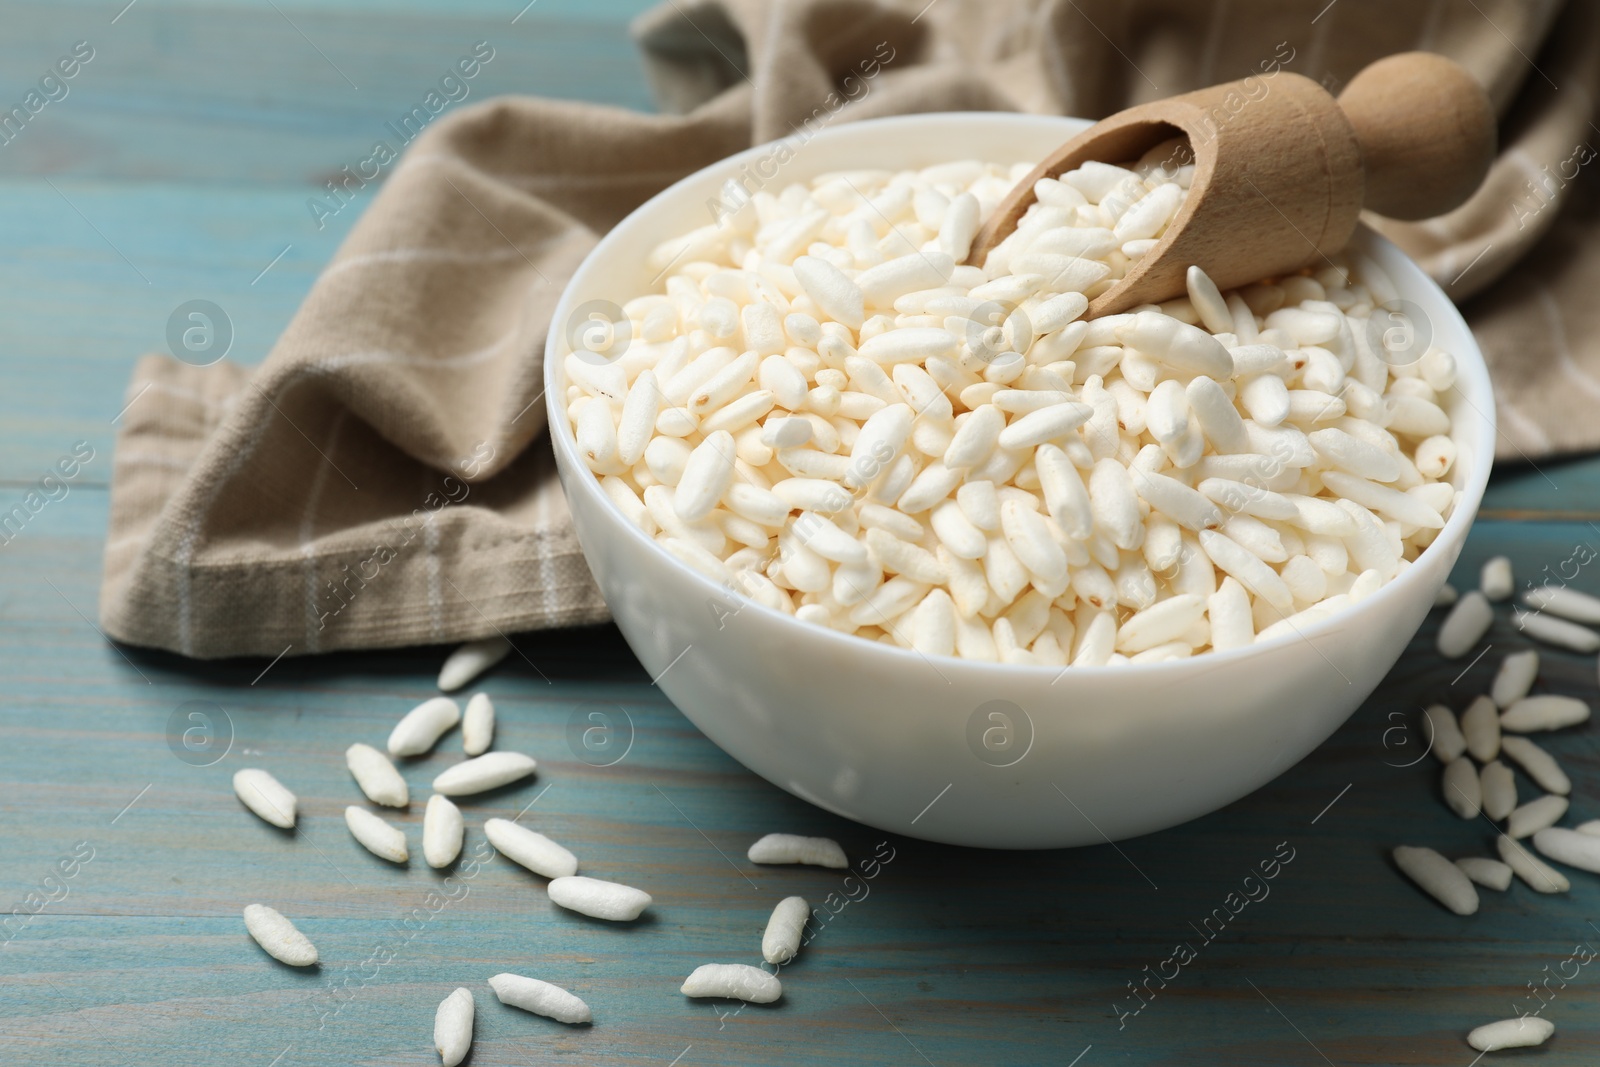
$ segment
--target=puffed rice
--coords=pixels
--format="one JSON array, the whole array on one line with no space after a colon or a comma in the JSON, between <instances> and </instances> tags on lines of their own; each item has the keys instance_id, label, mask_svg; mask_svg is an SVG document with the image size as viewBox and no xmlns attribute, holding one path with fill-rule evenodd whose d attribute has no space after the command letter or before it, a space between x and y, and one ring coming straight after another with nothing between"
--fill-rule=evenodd
<instances>
[{"instance_id":1,"label":"puffed rice","mask_svg":"<svg viewBox=\"0 0 1600 1067\"><path fill-rule=\"evenodd\" d=\"M1087 305L1154 245L1185 199L1189 175L1146 160L1126 168L1094 163L1037 186L1038 201L979 267L959 266L978 225L1010 187L1010 169L973 162L915 172L826 175L780 193L756 192L750 208L663 244L647 257L666 291L628 303L634 336L619 360L568 357L569 417L585 460L617 507L679 560L711 579L802 620L936 654L1024 663L1094 666L1183 656L1273 639L1322 620L1388 582L1432 540L1457 498L1443 479L1457 459L1448 414L1435 400L1455 382L1455 360L1434 349L1414 369L1388 368L1366 348L1366 321L1393 286L1367 258L1273 287L1280 301L1257 309L1191 266L1185 299L1085 322ZM1089 604L1094 619L1023 636L1007 619L1020 599L1035 595L1074 621ZM1441 647L1472 647L1489 623L1469 610L1441 631ZM1162 641L1146 632L1194 613L1202 618Z\"/></svg>"},{"instance_id":2,"label":"puffed rice","mask_svg":"<svg viewBox=\"0 0 1600 1067\"><path fill-rule=\"evenodd\" d=\"M294 828L296 822L297 806L297 797L266 770L253 768L237 771L233 777L233 786L237 796L251 811L272 825L286 829Z\"/></svg>"},{"instance_id":3,"label":"puffed rice","mask_svg":"<svg viewBox=\"0 0 1600 1067\"><path fill-rule=\"evenodd\" d=\"M802 864L841 869L848 867L848 861L841 847L832 839L771 832L749 846L747 857L752 863L767 864Z\"/></svg>"},{"instance_id":4,"label":"puffed rice","mask_svg":"<svg viewBox=\"0 0 1600 1067\"><path fill-rule=\"evenodd\" d=\"M776 976L756 967L743 964L705 964L697 968L684 982L680 991L685 996L699 998L717 998L736 999L750 1003L769 1003L777 1001L782 995L781 982Z\"/></svg>"},{"instance_id":5,"label":"puffed rice","mask_svg":"<svg viewBox=\"0 0 1600 1067\"><path fill-rule=\"evenodd\" d=\"M475 1003L470 991L464 987L458 987L440 1003L436 1010L434 1026L434 1042L436 1050L441 1057L442 1067L455 1067L463 1061L472 1046Z\"/></svg>"},{"instance_id":6,"label":"puffed rice","mask_svg":"<svg viewBox=\"0 0 1600 1067\"><path fill-rule=\"evenodd\" d=\"M487 980L502 1003L573 1025L591 1023L593 1018L591 1009L582 999L562 988L537 979L510 973L500 973Z\"/></svg>"},{"instance_id":7,"label":"puffed rice","mask_svg":"<svg viewBox=\"0 0 1600 1067\"><path fill-rule=\"evenodd\" d=\"M284 916L276 910L262 904L250 904L242 910L247 930L260 947L276 959L290 966L306 967L318 963L318 953L314 945Z\"/></svg>"}]
</instances>

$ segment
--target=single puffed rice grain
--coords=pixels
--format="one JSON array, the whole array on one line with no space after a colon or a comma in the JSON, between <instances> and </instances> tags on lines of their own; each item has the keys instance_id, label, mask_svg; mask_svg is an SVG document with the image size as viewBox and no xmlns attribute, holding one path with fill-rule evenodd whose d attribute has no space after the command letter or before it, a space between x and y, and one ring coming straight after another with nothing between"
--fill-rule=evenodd
<instances>
[{"instance_id":1,"label":"single puffed rice grain","mask_svg":"<svg viewBox=\"0 0 1600 1067\"><path fill-rule=\"evenodd\" d=\"M443 795L435 794L430 797L425 809L423 829L423 844L424 856L430 867L441 868L450 866L460 854L464 837L464 826L462 814L457 806Z\"/></svg>"},{"instance_id":2,"label":"single puffed rice grain","mask_svg":"<svg viewBox=\"0 0 1600 1067\"><path fill-rule=\"evenodd\" d=\"M1424 726L1433 752L1440 761L1448 764L1466 751L1466 742L1453 712L1445 705L1437 704L1424 709Z\"/></svg>"},{"instance_id":3,"label":"single puffed rice grain","mask_svg":"<svg viewBox=\"0 0 1600 1067\"><path fill-rule=\"evenodd\" d=\"M1480 790L1482 809L1491 820L1498 821L1507 817L1517 806L1518 800L1514 776L1509 766L1498 760L1485 764L1480 773Z\"/></svg>"},{"instance_id":4,"label":"single puffed rice grain","mask_svg":"<svg viewBox=\"0 0 1600 1067\"><path fill-rule=\"evenodd\" d=\"M345 820L351 833L361 845L380 858L396 863L406 863L409 856L404 832L366 809L352 805L345 808Z\"/></svg>"},{"instance_id":5,"label":"single puffed rice grain","mask_svg":"<svg viewBox=\"0 0 1600 1067\"><path fill-rule=\"evenodd\" d=\"M1555 695L1536 695L1522 698L1511 705L1500 717L1500 727L1507 732L1524 733L1560 729L1586 722L1590 716L1590 706L1577 698Z\"/></svg>"},{"instance_id":6,"label":"single puffed rice grain","mask_svg":"<svg viewBox=\"0 0 1600 1067\"><path fill-rule=\"evenodd\" d=\"M1541 1017L1529 1015L1485 1024L1474 1029L1467 1036L1468 1045L1481 1052L1490 1052L1510 1048L1530 1047L1543 1044L1554 1033L1554 1023Z\"/></svg>"},{"instance_id":7,"label":"single puffed rice grain","mask_svg":"<svg viewBox=\"0 0 1600 1067\"><path fill-rule=\"evenodd\" d=\"M479 756L486 752L492 744L495 724L495 710L488 693L478 692L470 699L463 715L462 728L463 753L470 757Z\"/></svg>"},{"instance_id":8,"label":"single puffed rice grain","mask_svg":"<svg viewBox=\"0 0 1600 1067\"><path fill-rule=\"evenodd\" d=\"M441 1058L442 1067L456 1067L466 1056L472 1047L475 1004L471 992L464 987L459 987L437 1005L434 1024L434 1045Z\"/></svg>"},{"instance_id":9,"label":"single puffed rice grain","mask_svg":"<svg viewBox=\"0 0 1600 1067\"><path fill-rule=\"evenodd\" d=\"M1579 623L1590 624L1600 624L1600 598L1564 586L1547 585L1525 592L1521 599L1528 607Z\"/></svg>"},{"instance_id":10,"label":"single puffed rice grain","mask_svg":"<svg viewBox=\"0 0 1600 1067\"><path fill-rule=\"evenodd\" d=\"M388 757L371 746L361 743L350 745L346 752L347 766L364 794L373 802L381 805L405 808L409 803L409 794L407 785Z\"/></svg>"},{"instance_id":11,"label":"single puffed rice grain","mask_svg":"<svg viewBox=\"0 0 1600 1067\"><path fill-rule=\"evenodd\" d=\"M1486 597L1492 601L1501 601L1509 599L1514 589L1514 577L1510 560L1504 556L1496 556L1487 561L1482 568L1479 587Z\"/></svg>"},{"instance_id":12,"label":"single puffed rice grain","mask_svg":"<svg viewBox=\"0 0 1600 1067\"><path fill-rule=\"evenodd\" d=\"M776 976L753 966L741 964L705 964L697 968L683 983L680 992L687 997L736 999L750 1003L773 1003L782 996L782 984Z\"/></svg>"},{"instance_id":13,"label":"single puffed rice grain","mask_svg":"<svg viewBox=\"0 0 1600 1067\"><path fill-rule=\"evenodd\" d=\"M451 767L436 777L433 782L433 790L448 796L459 796L481 793L518 780L534 772L537 765L535 760L521 753L502 751L486 753Z\"/></svg>"},{"instance_id":14,"label":"single puffed rice grain","mask_svg":"<svg viewBox=\"0 0 1600 1067\"><path fill-rule=\"evenodd\" d=\"M1475 819L1481 808L1482 798L1479 774L1471 759L1462 756L1444 765L1441 780L1441 786L1445 803L1462 819Z\"/></svg>"},{"instance_id":15,"label":"single puffed rice grain","mask_svg":"<svg viewBox=\"0 0 1600 1067\"><path fill-rule=\"evenodd\" d=\"M1509 654L1503 659L1492 684L1490 695L1496 705L1505 708L1528 695L1539 669L1539 653L1533 649Z\"/></svg>"},{"instance_id":16,"label":"single puffed rice grain","mask_svg":"<svg viewBox=\"0 0 1600 1067\"><path fill-rule=\"evenodd\" d=\"M1514 875L1510 866L1500 861L1485 857L1464 857L1453 861L1476 885L1498 891L1504 891L1509 888Z\"/></svg>"},{"instance_id":17,"label":"single puffed rice grain","mask_svg":"<svg viewBox=\"0 0 1600 1067\"><path fill-rule=\"evenodd\" d=\"M247 768L236 772L233 777L233 786L237 796L251 811L270 824L286 830L295 827L297 808L297 797L266 770Z\"/></svg>"},{"instance_id":18,"label":"single puffed rice grain","mask_svg":"<svg viewBox=\"0 0 1600 1067\"><path fill-rule=\"evenodd\" d=\"M1479 898L1471 881L1456 865L1431 848L1400 846L1393 850L1393 858L1398 868L1420 888L1457 915L1471 915L1479 909Z\"/></svg>"},{"instance_id":19,"label":"single puffed rice grain","mask_svg":"<svg viewBox=\"0 0 1600 1067\"><path fill-rule=\"evenodd\" d=\"M1473 649L1488 630L1493 621L1493 610L1487 598L1477 589L1463 595L1458 599L1438 630L1437 646L1439 653L1447 659L1456 659Z\"/></svg>"},{"instance_id":20,"label":"single puffed rice grain","mask_svg":"<svg viewBox=\"0 0 1600 1067\"><path fill-rule=\"evenodd\" d=\"M1563 893L1570 890L1570 882L1564 875L1535 856L1522 844L1502 834L1497 838L1497 848L1502 858L1529 887L1540 893Z\"/></svg>"},{"instance_id":21,"label":"single puffed rice grain","mask_svg":"<svg viewBox=\"0 0 1600 1067\"><path fill-rule=\"evenodd\" d=\"M553 879L546 888L551 901L564 908L596 918L612 921L632 921L654 902L652 897L644 891L623 884L582 876L561 876Z\"/></svg>"},{"instance_id":22,"label":"single puffed rice grain","mask_svg":"<svg viewBox=\"0 0 1600 1067\"><path fill-rule=\"evenodd\" d=\"M1600 649L1600 633L1579 624L1541 613L1514 611L1512 620L1515 627L1529 637L1542 642L1582 653L1589 653Z\"/></svg>"},{"instance_id":23,"label":"single puffed rice grain","mask_svg":"<svg viewBox=\"0 0 1600 1067\"><path fill-rule=\"evenodd\" d=\"M487 980L501 1003L573 1025L593 1022L592 1011L582 999L562 988L540 980L511 973L500 973Z\"/></svg>"},{"instance_id":24,"label":"single puffed rice grain","mask_svg":"<svg viewBox=\"0 0 1600 1067\"><path fill-rule=\"evenodd\" d=\"M1546 795L1521 805L1511 812L1506 821L1505 834L1514 839L1524 838L1553 825L1566 813L1569 803L1567 797L1555 795Z\"/></svg>"},{"instance_id":25,"label":"single puffed rice grain","mask_svg":"<svg viewBox=\"0 0 1600 1067\"><path fill-rule=\"evenodd\" d=\"M1461 716L1461 728L1469 753L1480 762L1488 762L1496 758L1500 743L1500 712L1494 701L1485 695L1475 698Z\"/></svg>"},{"instance_id":26,"label":"single puffed rice grain","mask_svg":"<svg viewBox=\"0 0 1600 1067\"><path fill-rule=\"evenodd\" d=\"M449 697L436 697L425 701L408 712L392 730L387 743L389 755L393 757L407 757L427 753L442 735L461 720L461 712L455 700Z\"/></svg>"},{"instance_id":27,"label":"single puffed rice grain","mask_svg":"<svg viewBox=\"0 0 1600 1067\"><path fill-rule=\"evenodd\" d=\"M574 875L578 868L578 862L573 853L544 835L505 819L493 818L484 823L485 835L494 847L512 861L544 877L552 879Z\"/></svg>"},{"instance_id":28,"label":"single puffed rice grain","mask_svg":"<svg viewBox=\"0 0 1600 1067\"><path fill-rule=\"evenodd\" d=\"M451 692L464 687L504 658L511 650L512 646L507 638L496 635L463 644L450 655L441 669L438 679L438 688L445 692Z\"/></svg>"},{"instance_id":29,"label":"single puffed rice grain","mask_svg":"<svg viewBox=\"0 0 1600 1067\"><path fill-rule=\"evenodd\" d=\"M1533 835L1534 847L1546 857L1560 863L1586 871L1600 873L1600 836L1559 827L1549 826L1538 830Z\"/></svg>"},{"instance_id":30,"label":"single puffed rice grain","mask_svg":"<svg viewBox=\"0 0 1600 1067\"><path fill-rule=\"evenodd\" d=\"M747 857L751 862L761 864L802 864L838 869L848 868L848 861L842 848L833 839L770 832L748 847Z\"/></svg>"},{"instance_id":31,"label":"single puffed rice grain","mask_svg":"<svg viewBox=\"0 0 1600 1067\"><path fill-rule=\"evenodd\" d=\"M762 942L762 953L766 962L776 965L786 963L795 957L798 952L803 931L810 913L810 907L805 898L800 896L790 896L779 902L774 908L764 932Z\"/></svg>"},{"instance_id":32,"label":"single puffed rice grain","mask_svg":"<svg viewBox=\"0 0 1600 1067\"><path fill-rule=\"evenodd\" d=\"M284 916L276 910L262 904L250 904L242 910L247 930L260 947L274 958L290 966L306 967L318 963L318 953L314 945Z\"/></svg>"},{"instance_id":33,"label":"single puffed rice grain","mask_svg":"<svg viewBox=\"0 0 1600 1067\"><path fill-rule=\"evenodd\" d=\"M1501 740L1501 753L1514 761L1542 788L1551 794L1566 795L1571 792L1572 782L1551 754L1527 738L1514 735L1504 735Z\"/></svg>"}]
</instances>

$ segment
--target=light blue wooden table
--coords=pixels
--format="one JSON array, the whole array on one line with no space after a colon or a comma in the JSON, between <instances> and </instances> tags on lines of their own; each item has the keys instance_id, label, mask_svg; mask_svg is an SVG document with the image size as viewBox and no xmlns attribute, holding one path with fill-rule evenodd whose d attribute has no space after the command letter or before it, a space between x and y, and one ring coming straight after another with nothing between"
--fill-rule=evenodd
<instances>
[{"instance_id":1,"label":"light blue wooden table","mask_svg":"<svg viewBox=\"0 0 1600 1067\"><path fill-rule=\"evenodd\" d=\"M540 776L470 806L470 849L482 817L522 812L586 860L654 892L653 917L627 930L555 912L534 877L497 859L449 883L417 861L401 872L359 850L339 816L354 795L341 755L352 741L381 742L396 716L429 692L443 649L298 660L200 663L107 645L93 626L115 425L132 360L163 345L170 312L191 298L216 301L235 324L234 359L258 362L358 212L348 209L318 231L304 200L478 39L497 48L472 97L519 91L650 107L625 26L633 0L539 0L514 21L522 0L177 3L176 1L0 3L0 101L9 105L80 40L95 56L0 154L0 511L80 440L95 450L82 476L0 553L0 899L38 913L0 936L0 1061L9 1064L432 1064L432 1009L458 983L474 988L480 1006L475 1064L1247 1065L1470 1064L1466 1028L1510 1013L1583 942L1600 945L1600 893L1586 875L1568 896L1539 897L1518 885L1468 920L1444 913L1395 874L1386 850L1407 840L1462 854L1490 847L1490 826L1457 820L1438 803L1433 761L1414 766L1416 733L1388 732L1429 700L1467 701L1518 640L1502 620L1468 669L1432 654L1433 619L1376 696L1316 754L1250 798L1187 826L1120 845L1042 854L995 854L894 839L866 895L841 906L785 977L785 1001L769 1009L686 1001L676 987L699 962L751 959L770 905L783 894L844 900L838 872L753 868L741 856L754 835L776 828L833 835L862 860L884 839L766 786L704 740L654 688L612 629L525 636L520 646L550 682L515 657L486 681L501 710L501 743L539 756ZM1467 586L1486 557L1505 551L1527 578L1600 541L1600 460L1501 472L1456 575ZM1559 1032L1538 1063L1600 1062L1600 969L1584 967L1544 1009ZM592 1029L570 1029L498 1005L483 980L502 969L537 974L577 990L596 1010ZM242 814L229 789L233 770L255 762L291 768L305 816L292 837ZM246 938L238 911L255 900L289 911L322 948L323 967L301 974L271 963ZM594 768L567 745L572 714L619 706L632 718L635 743L620 764ZM1293 853L1269 889L1209 941L1195 931L1262 859ZM1583 797L1600 795L1593 730L1552 741ZM1593 659L1548 653L1543 687L1594 697ZM1135 1015L1131 992L1183 940L1197 956ZM180 759L168 742L195 709L220 727L209 753ZM407 769L416 792L452 757L441 753ZM1600 590L1592 565L1575 584Z\"/></svg>"}]
</instances>

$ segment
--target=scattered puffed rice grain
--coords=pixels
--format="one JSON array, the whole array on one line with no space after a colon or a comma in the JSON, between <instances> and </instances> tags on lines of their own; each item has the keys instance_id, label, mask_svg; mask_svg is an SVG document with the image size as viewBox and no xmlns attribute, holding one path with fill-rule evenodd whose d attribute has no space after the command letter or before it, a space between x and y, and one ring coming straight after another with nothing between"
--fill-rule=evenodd
<instances>
[{"instance_id":1,"label":"scattered puffed rice grain","mask_svg":"<svg viewBox=\"0 0 1600 1067\"><path fill-rule=\"evenodd\" d=\"M301 967L311 966L318 962L318 953L314 945L284 916L276 910L261 904L250 904L242 910L247 930L260 947L274 958L290 966Z\"/></svg>"},{"instance_id":2,"label":"scattered puffed rice grain","mask_svg":"<svg viewBox=\"0 0 1600 1067\"><path fill-rule=\"evenodd\" d=\"M1502 834L1497 840L1497 848L1502 858L1529 887L1540 893L1563 893L1570 890L1570 882L1563 874L1536 857L1520 843Z\"/></svg>"},{"instance_id":3,"label":"scattered puffed rice grain","mask_svg":"<svg viewBox=\"0 0 1600 1067\"><path fill-rule=\"evenodd\" d=\"M1565 796L1546 795L1521 805L1511 812L1507 818L1505 831L1508 837L1521 840L1555 824L1567 811L1570 802Z\"/></svg>"},{"instance_id":4,"label":"scattered puffed rice grain","mask_svg":"<svg viewBox=\"0 0 1600 1067\"><path fill-rule=\"evenodd\" d=\"M409 796L407 784L386 755L371 746L361 743L351 744L346 752L347 766L364 794L373 802L381 805L402 808L408 806Z\"/></svg>"},{"instance_id":5,"label":"scattered puffed rice grain","mask_svg":"<svg viewBox=\"0 0 1600 1067\"><path fill-rule=\"evenodd\" d=\"M1509 654L1503 659L1492 684L1490 695L1496 705L1504 709L1527 695L1539 671L1539 653L1535 650L1527 650Z\"/></svg>"},{"instance_id":6,"label":"scattered puffed rice grain","mask_svg":"<svg viewBox=\"0 0 1600 1067\"><path fill-rule=\"evenodd\" d=\"M573 875L579 866L573 853L544 835L505 819L493 818L485 822L484 831L491 844L509 859L541 876L551 879Z\"/></svg>"},{"instance_id":7,"label":"scattered puffed rice grain","mask_svg":"<svg viewBox=\"0 0 1600 1067\"><path fill-rule=\"evenodd\" d=\"M1434 601L1434 607L1442 607L1454 605L1459 600L1459 593L1452 585L1446 583L1439 589Z\"/></svg>"},{"instance_id":8,"label":"scattered puffed rice grain","mask_svg":"<svg viewBox=\"0 0 1600 1067\"><path fill-rule=\"evenodd\" d=\"M654 902L651 895L639 889L618 883L582 876L564 876L555 878L548 884L547 891L552 902L564 908L596 918L612 921L632 921Z\"/></svg>"},{"instance_id":9,"label":"scattered puffed rice grain","mask_svg":"<svg viewBox=\"0 0 1600 1067\"><path fill-rule=\"evenodd\" d=\"M520 753L504 751L486 753L451 767L436 777L433 783L433 789L448 796L459 796L480 793L515 781L533 773L537 765L534 759Z\"/></svg>"},{"instance_id":10,"label":"scattered puffed rice grain","mask_svg":"<svg viewBox=\"0 0 1600 1067\"><path fill-rule=\"evenodd\" d=\"M1467 748L1474 758L1481 762L1489 762L1498 756L1500 740L1499 710L1494 701L1485 695L1475 698L1461 716L1461 728L1466 741Z\"/></svg>"},{"instance_id":11,"label":"scattered puffed rice grain","mask_svg":"<svg viewBox=\"0 0 1600 1067\"><path fill-rule=\"evenodd\" d=\"M593 1023L592 1011L582 999L562 988L547 982L511 973L500 973L487 980L502 1004L515 1007L568 1024Z\"/></svg>"},{"instance_id":12,"label":"scattered puffed rice grain","mask_svg":"<svg viewBox=\"0 0 1600 1067\"><path fill-rule=\"evenodd\" d=\"M1560 827L1548 826L1533 833L1533 844L1538 851L1550 859L1586 871L1600 873L1600 836Z\"/></svg>"},{"instance_id":13,"label":"scattered puffed rice grain","mask_svg":"<svg viewBox=\"0 0 1600 1067\"><path fill-rule=\"evenodd\" d=\"M1475 1028L1468 1034L1467 1041L1471 1047L1482 1052L1487 1052L1510 1048L1538 1046L1547 1040L1554 1032L1554 1023L1540 1017L1532 1015L1502 1020Z\"/></svg>"},{"instance_id":14,"label":"scattered puffed rice grain","mask_svg":"<svg viewBox=\"0 0 1600 1067\"><path fill-rule=\"evenodd\" d=\"M1600 623L1600 598L1558 585L1547 585L1525 592L1521 599L1528 607L1579 623L1592 624Z\"/></svg>"},{"instance_id":15,"label":"scattered puffed rice grain","mask_svg":"<svg viewBox=\"0 0 1600 1067\"><path fill-rule=\"evenodd\" d=\"M794 958L800 946L800 939L810 912L808 902L802 896L791 896L780 901L771 914L762 939L762 954L767 963L782 964Z\"/></svg>"},{"instance_id":16,"label":"scattered puffed rice grain","mask_svg":"<svg viewBox=\"0 0 1600 1067\"><path fill-rule=\"evenodd\" d=\"M1482 810L1493 821L1504 819L1517 807L1517 796L1514 777L1510 768L1501 761L1495 760L1484 766L1480 774L1480 787Z\"/></svg>"},{"instance_id":17,"label":"scattered puffed rice grain","mask_svg":"<svg viewBox=\"0 0 1600 1067\"><path fill-rule=\"evenodd\" d=\"M404 757L420 755L428 752L442 735L460 721L461 713L456 701L449 697L436 697L425 701L408 712L392 730L387 743L388 752L393 757Z\"/></svg>"},{"instance_id":18,"label":"scattered puffed rice grain","mask_svg":"<svg viewBox=\"0 0 1600 1067\"><path fill-rule=\"evenodd\" d=\"M684 982L680 991L685 996L699 998L717 998L736 999L750 1003L769 1003L777 1001L782 995L781 983L776 976L756 967L743 964L706 964L697 968Z\"/></svg>"},{"instance_id":19,"label":"scattered puffed rice grain","mask_svg":"<svg viewBox=\"0 0 1600 1067\"><path fill-rule=\"evenodd\" d=\"M1500 723L1502 730L1519 733L1555 730L1586 722L1590 716L1590 707L1585 701L1570 697L1554 695L1540 695L1522 698L1501 714Z\"/></svg>"},{"instance_id":20,"label":"scattered puffed rice grain","mask_svg":"<svg viewBox=\"0 0 1600 1067\"><path fill-rule=\"evenodd\" d=\"M804 864L839 869L848 868L848 861L841 847L833 839L778 833L772 833L764 836L749 847L747 855L750 862L764 864Z\"/></svg>"},{"instance_id":21,"label":"scattered puffed rice grain","mask_svg":"<svg viewBox=\"0 0 1600 1067\"><path fill-rule=\"evenodd\" d=\"M488 693L478 692L469 700L463 717L462 728L463 752L471 758L485 753L492 743L495 723L495 710Z\"/></svg>"},{"instance_id":22,"label":"scattered puffed rice grain","mask_svg":"<svg viewBox=\"0 0 1600 1067\"><path fill-rule=\"evenodd\" d=\"M1506 556L1496 556L1487 561L1482 567L1480 581L1480 589L1490 601L1504 601L1510 597L1514 589L1514 579L1511 562Z\"/></svg>"},{"instance_id":23,"label":"scattered puffed rice grain","mask_svg":"<svg viewBox=\"0 0 1600 1067\"><path fill-rule=\"evenodd\" d=\"M430 797L425 809L423 831L423 845L426 862L433 868L442 868L450 866L460 854L464 837L464 824L461 810L444 795L435 794Z\"/></svg>"},{"instance_id":24,"label":"scattered puffed rice grain","mask_svg":"<svg viewBox=\"0 0 1600 1067\"><path fill-rule=\"evenodd\" d=\"M1521 632L1536 640L1559 647L1582 653L1593 652L1600 648L1600 633L1575 623L1538 613L1513 611L1513 623Z\"/></svg>"},{"instance_id":25,"label":"scattered puffed rice grain","mask_svg":"<svg viewBox=\"0 0 1600 1067\"><path fill-rule=\"evenodd\" d=\"M1542 748L1527 738L1513 735L1504 735L1501 740L1502 754L1512 759L1542 788L1551 794L1569 795L1573 784L1554 758Z\"/></svg>"},{"instance_id":26,"label":"scattered puffed rice grain","mask_svg":"<svg viewBox=\"0 0 1600 1067\"><path fill-rule=\"evenodd\" d=\"M365 809L351 805L344 810L347 826L356 840L376 856L394 863L407 863L408 851L404 832Z\"/></svg>"},{"instance_id":27,"label":"scattered puffed rice grain","mask_svg":"<svg viewBox=\"0 0 1600 1067\"><path fill-rule=\"evenodd\" d=\"M442 667L437 682L438 688L445 692L452 692L467 685L501 660L511 651L512 645L506 637L498 635L469 642L452 652Z\"/></svg>"},{"instance_id":28,"label":"scattered puffed rice grain","mask_svg":"<svg viewBox=\"0 0 1600 1067\"><path fill-rule=\"evenodd\" d=\"M1600 836L1600 819L1585 821L1576 827L1577 832L1596 836Z\"/></svg>"},{"instance_id":29,"label":"scattered puffed rice grain","mask_svg":"<svg viewBox=\"0 0 1600 1067\"><path fill-rule=\"evenodd\" d=\"M1393 849L1393 858L1400 870L1418 886L1458 916L1473 914L1478 910L1479 900L1476 890L1466 875L1453 863L1431 848L1402 846Z\"/></svg>"},{"instance_id":30,"label":"scattered puffed rice grain","mask_svg":"<svg viewBox=\"0 0 1600 1067\"><path fill-rule=\"evenodd\" d=\"M1447 804L1462 819L1476 818L1480 811L1482 798L1478 771L1471 759L1465 756L1461 756L1444 766L1441 779L1442 794Z\"/></svg>"},{"instance_id":31,"label":"scattered puffed rice grain","mask_svg":"<svg viewBox=\"0 0 1600 1067\"><path fill-rule=\"evenodd\" d=\"M1449 659L1458 658L1473 648L1488 630L1493 620L1493 610L1487 598L1479 590L1473 590L1460 597L1442 623L1438 632L1437 647L1440 654Z\"/></svg>"},{"instance_id":32,"label":"scattered puffed rice grain","mask_svg":"<svg viewBox=\"0 0 1600 1067\"><path fill-rule=\"evenodd\" d=\"M434 1026L434 1044L442 1062L442 1067L456 1067L466 1056L472 1046L475 1003L470 991L464 987L459 987L440 1002L436 1012Z\"/></svg>"},{"instance_id":33,"label":"scattered puffed rice grain","mask_svg":"<svg viewBox=\"0 0 1600 1067\"><path fill-rule=\"evenodd\" d=\"M1453 861L1476 885L1498 891L1504 891L1509 888L1513 875L1511 867L1504 862L1485 857L1465 857Z\"/></svg>"},{"instance_id":34,"label":"scattered puffed rice grain","mask_svg":"<svg viewBox=\"0 0 1600 1067\"><path fill-rule=\"evenodd\" d=\"M1447 706L1436 704L1425 709L1423 714L1433 752L1440 761L1447 764L1459 757L1466 749L1466 742L1454 713Z\"/></svg>"},{"instance_id":35,"label":"scattered puffed rice grain","mask_svg":"<svg viewBox=\"0 0 1600 1067\"><path fill-rule=\"evenodd\" d=\"M233 786L237 796L251 811L270 824L286 830L295 827L297 809L297 797L266 770L253 768L240 769L233 777Z\"/></svg>"}]
</instances>

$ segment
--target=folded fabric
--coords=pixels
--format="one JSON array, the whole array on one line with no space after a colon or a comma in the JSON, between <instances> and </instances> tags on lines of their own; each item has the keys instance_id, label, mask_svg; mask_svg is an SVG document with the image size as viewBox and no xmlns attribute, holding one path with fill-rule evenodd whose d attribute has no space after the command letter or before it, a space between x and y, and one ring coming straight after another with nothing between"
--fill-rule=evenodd
<instances>
[{"instance_id":1,"label":"folded fabric","mask_svg":"<svg viewBox=\"0 0 1600 1067\"><path fill-rule=\"evenodd\" d=\"M1600 445L1600 421L1586 417L1600 391L1600 250L1594 214L1566 206L1590 173L1593 102L1600 91L1600 38L1592 5L1509 0L1401 5L1383 0L1335 0L1318 14L1273 0L983 0L923 0L891 6L859 0L672 0L634 25L664 115L521 97L492 100L439 118L411 144L264 363L254 370L147 356L136 365L118 441L100 611L112 638L204 658L432 643L599 621L607 614L581 554L553 467L542 392L542 344L564 282L602 233L660 188L730 153L823 124L905 112L993 109L1101 116L1126 105L1256 73L1269 61L1337 88L1379 55L1421 47L1463 62L1488 89L1503 118L1501 152L1482 191L1450 216L1415 225L1373 221L1420 260L1466 308L1489 356L1500 400L1502 458L1529 458Z\"/></svg>"}]
</instances>

